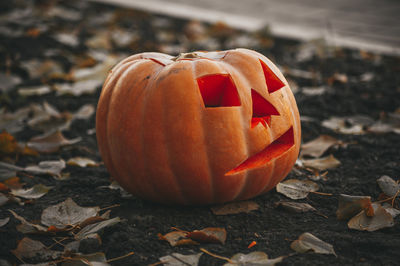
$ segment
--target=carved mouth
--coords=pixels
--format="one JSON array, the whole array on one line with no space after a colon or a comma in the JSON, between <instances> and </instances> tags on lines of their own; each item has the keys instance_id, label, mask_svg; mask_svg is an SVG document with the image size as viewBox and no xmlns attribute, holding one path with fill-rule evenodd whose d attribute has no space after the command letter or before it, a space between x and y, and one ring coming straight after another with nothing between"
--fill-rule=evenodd
<instances>
[{"instance_id":1,"label":"carved mouth","mask_svg":"<svg viewBox=\"0 0 400 266\"><path fill-rule=\"evenodd\" d=\"M239 173L248 170L260 167L266 164L275 158L279 157L291 148L294 144L294 138L293 127L292 127L269 145L259 152L252 156L248 158L243 162L233 169L227 172L225 175L231 175Z\"/></svg>"}]
</instances>

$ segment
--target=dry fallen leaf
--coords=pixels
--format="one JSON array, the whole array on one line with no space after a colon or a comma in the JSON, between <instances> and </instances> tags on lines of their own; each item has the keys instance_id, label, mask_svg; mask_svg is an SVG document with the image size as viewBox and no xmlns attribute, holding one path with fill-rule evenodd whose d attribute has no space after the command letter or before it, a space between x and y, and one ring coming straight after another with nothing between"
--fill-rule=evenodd
<instances>
[{"instance_id":1,"label":"dry fallen leaf","mask_svg":"<svg viewBox=\"0 0 400 266\"><path fill-rule=\"evenodd\" d=\"M0 193L0 207L4 205L9 202L9 198L2 193Z\"/></svg>"},{"instance_id":2,"label":"dry fallen leaf","mask_svg":"<svg viewBox=\"0 0 400 266\"><path fill-rule=\"evenodd\" d=\"M260 251L256 251L247 254L239 253L235 254L230 260L231 261L223 265L226 266L244 266L248 265L257 266L257 265L262 266L273 266L281 262L285 257L286 256L281 256L274 259L270 259L266 253Z\"/></svg>"},{"instance_id":3,"label":"dry fallen leaf","mask_svg":"<svg viewBox=\"0 0 400 266\"><path fill-rule=\"evenodd\" d=\"M61 266L85 266L89 265L94 266L108 266L107 260L105 254L101 252L95 252L97 253L83 255L83 254L70 257L64 260L61 264Z\"/></svg>"},{"instance_id":4,"label":"dry fallen leaf","mask_svg":"<svg viewBox=\"0 0 400 266\"><path fill-rule=\"evenodd\" d=\"M62 253L62 252L58 251L50 250L44 245L39 241L36 241L31 239L27 237L24 237L18 244L18 245L16 249L11 251L17 258L22 259L29 259L33 258L38 259L44 261L51 260L55 260L61 257Z\"/></svg>"},{"instance_id":5,"label":"dry fallen leaf","mask_svg":"<svg viewBox=\"0 0 400 266\"><path fill-rule=\"evenodd\" d=\"M373 122L374 124L374 120L369 117L358 115L360 116L342 117L331 117L330 119L322 121L322 126L333 130L343 134L352 134L357 135L364 134L365 132L364 128L370 126Z\"/></svg>"},{"instance_id":6,"label":"dry fallen leaf","mask_svg":"<svg viewBox=\"0 0 400 266\"><path fill-rule=\"evenodd\" d=\"M6 132L2 132L1 134L0 132L0 157L17 153L18 149L18 145L17 142L14 137L10 134Z\"/></svg>"},{"instance_id":7,"label":"dry fallen leaf","mask_svg":"<svg viewBox=\"0 0 400 266\"><path fill-rule=\"evenodd\" d=\"M57 84L55 86L57 93L57 95L66 95L80 96L83 94L92 94L96 92L98 87L102 85L102 81L98 80L83 80L70 84L71 83Z\"/></svg>"},{"instance_id":8,"label":"dry fallen leaf","mask_svg":"<svg viewBox=\"0 0 400 266\"><path fill-rule=\"evenodd\" d=\"M339 160L336 159L333 155L329 155L329 156L321 158L313 159L309 159L307 160L303 159L301 160L304 166L304 167L309 168L316 169L314 170L322 171L328 169L335 168L339 166L341 164Z\"/></svg>"},{"instance_id":9,"label":"dry fallen leaf","mask_svg":"<svg viewBox=\"0 0 400 266\"><path fill-rule=\"evenodd\" d=\"M199 243L190 239L186 238L187 232L183 231L172 231L174 232L170 232L164 235L160 234L158 234L158 236L160 240L164 240L170 243L171 246L193 245L198 245Z\"/></svg>"},{"instance_id":10,"label":"dry fallen leaf","mask_svg":"<svg viewBox=\"0 0 400 266\"><path fill-rule=\"evenodd\" d=\"M41 223L47 226L54 226L59 229L65 228L69 226L75 226L83 222L87 219L98 215L99 207L81 207L74 202L70 197L68 199L58 204L48 207L42 212L41 219Z\"/></svg>"},{"instance_id":11,"label":"dry fallen leaf","mask_svg":"<svg viewBox=\"0 0 400 266\"><path fill-rule=\"evenodd\" d=\"M60 147L68 145L72 145L82 140L81 139L80 137L73 139L66 139L60 131L55 132L49 135L43 135L32 138L27 144L28 147L38 152L43 153L50 153L58 151Z\"/></svg>"},{"instance_id":12,"label":"dry fallen leaf","mask_svg":"<svg viewBox=\"0 0 400 266\"><path fill-rule=\"evenodd\" d=\"M321 240L310 233L307 232L300 235L298 239L292 242L290 247L297 252L302 253L304 253L311 250L315 252L315 253L324 254L332 254L336 256L333 246Z\"/></svg>"},{"instance_id":13,"label":"dry fallen leaf","mask_svg":"<svg viewBox=\"0 0 400 266\"><path fill-rule=\"evenodd\" d=\"M0 219L0 227L2 227L8 223L10 219L9 217L5 217L7 218ZM0 205L1 207L1 203Z\"/></svg>"},{"instance_id":14,"label":"dry fallen leaf","mask_svg":"<svg viewBox=\"0 0 400 266\"><path fill-rule=\"evenodd\" d=\"M24 168L24 171L28 172L32 174L40 175L47 174L59 178L61 177L61 172L66 166L66 164L64 160L61 159L57 161L43 161L41 162L37 165L32 166L28 166Z\"/></svg>"},{"instance_id":15,"label":"dry fallen leaf","mask_svg":"<svg viewBox=\"0 0 400 266\"><path fill-rule=\"evenodd\" d=\"M36 224L26 221L27 220L10 209L9 211L15 218L21 222L21 224L16 226L18 231L26 234L41 233L45 233L47 232L47 228L42 226L43 225Z\"/></svg>"},{"instance_id":16,"label":"dry fallen leaf","mask_svg":"<svg viewBox=\"0 0 400 266\"><path fill-rule=\"evenodd\" d=\"M300 157L309 156L315 157L317 158L321 156L331 147L335 145L340 144L340 141L335 138L328 135L320 135L319 137L315 139L303 144L301 147L301 152Z\"/></svg>"},{"instance_id":17,"label":"dry fallen leaf","mask_svg":"<svg viewBox=\"0 0 400 266\"><path fill-rule=\"evenodd\" d=\"M27 199L37 199L47 194L52 187L49 187L42 184L37 184L32 187L27 189L12 189L11 192L14 196L21 197Z\"/></svg>"},{"instance_id":18,"label":"dry fallen leaf","mask_svg":"<svg viewBox=\"0 0 400 266\"><path fill-rule=\"evenodd\" d=\"M31 107L25 107L15 111L14 113L6 113L4 108L0 108L0 131L4 131L4 130L11 134L17 133L17 132L21 131L24 127L24 122L28 117L31 111Z\"/></svg>"},{"instance_id":19,"label":"dry fallen leaf","mask_svg":"<svg viewBox=\"0 0 400 266\"><path fill-rule=\"evenodd\" d=\"M385 202L382 206L388 213L392 215L393 219L394 218L398 215L400 214L400 210L392 207L390 204L386 203Z\"/></svg>"},{"instance_id":20,"label":"dry fallen leaf","mask_svg":"<svg viewBox=\"0 0 400 266\"><path fill-rule=\"evenodd\" d=\"M49 85L38 85L40 86L22 87L18 89L18 94L22 96L38 96L50 93L51 91L51 89Z\"/></svg>"},{"instance_id":21,"label":"dry fallen leaf","mask_svg":"<svg viewBox=\"0 0 400 266\"><path fill-rule=\"evenodd\" d=\"M227 233L225 229L223 228L214 228L210 227L200 230L196 230L187 233L186 237L201 243L210 243L225 244Z\"/></svg>"},{"instance_id":22,"label":"dry fallen leaf","mask_svg":"<svg viewBox=\"0 0 400 266\"><path fill-rule=\"evenodd\" d=\"M374 216L368 216L365 210L361 212L352 218L348 223L348 228L352 229L364 231L368 231L372 232L383 228L390 227L394 226L394 221L392 215L384 208L378 203L373 203L372 206L374 210Z\"/></svg>"},{"instance_id":23,"label":"dry fallen leaf","mask_svg":"<svg viewBox=\"0 0 400 266\"><path fill-rule=\"evenodd\" d=\"M78 157L73 157L75 158L70 158L67 162L68 165L83 167L92 166L90 167L97 166L98 166L98 163L88 158Z\"/></svg>"},{"instance_id":24,"label":"dry fallen leaf","mask_svg":"<svg viewBox=\"0 0 400 266\"><path fill-rule=\"evenodd\" d=\"M199 253L190 255L185 255L177 253L173 253L170 255L164 256L159 258L163 265L168 266L197 266L199 262L199 260L203 253Z\"/></svg>"},{"instance_id":25,"label":"dry fallen leaf","mask_svg":"<svg viewBox=\"0 0 400 266\"><path fill-rule=\"evenodd\" d=\"M316 211L316 209L314 207L307 203L292 202L286 201L280 201L275 203L275 206L279 208L283 208L284 209L292 212L301 213L311 211Z\"/></svg>"},{"instance_id":26,"label":"dry fallen leaf","mask_svg":"<svg viewBox=\"0 0 400 266\"><path fill-rule=\"evenodd\" d=\"M79 108L73 115L73 119L88 119L93 115L95 111L95 107L91 104L86 104Z\"/></svg>"},{"instance_id":27,"label":"dry fallen leaf","mask_svg":"<svg viewBox=\"0 0 400 266\"><path fill-rule=\"evenodd\" d=\"M343 194L339 194L339 204L338 208L336 212L337 218L341 220L350 218L359 213L363 210L368 210L372 208L371 201L371 197L369 196L352 196Z\"/></svg>"},{"instance_id":28,"label":"dry fallen leaf","mask_svg":"<svg viewBox=\"0 0 400 266\"><path fill-rule=\"evenodd\" d=\"M388 176L384 175L385 176L381 176L377 181L378 184L382 191L389 197L393 197L397 194L398 195L400 188L400 183L398 183Z\"/></svg>"},{"instance_id":29,"label":"dry fallen leaf","mask_svg":"<svg viewBox=\"0 0 400 266\"><path fill-rule=\"evenodd\" d=\"M0 181L4 181L17 175L17 172L22 171L25 169L8 163L2 162L0 160Z\"/></svg>"},{"instance_id":30,"label":"dry fallen leaf","mask_svg":"<svg viewBox=\"0 0 400 266\"><path fill-rule=\"evenodd\" d=\"M111 219L110 219L96 223L85 226L83 229L76 234L74 235L75 239L80 240L87 238L95 234L106 227L108 227L116 224L120 222L122 220L118 217L116 217Z\"/></svg>"},{"instance_id":31,"label":"dry fallen leaf","mask_svg":"<svg viewBox=\"0 0 400 266\"><path fill-rule=\"evenodd\" d=\"M319 188L318 184L312 181L308 180L289 179L283 182L278 183L276 187L277 192L281 193L288 197L292 199L302 199L307 197L310 192L314 192L318 190Z\"/></svg>"},{"instance_id":32,"label":"dry fallen leaf","mask_svg":"<svg viewBox=\"0 0 400 266\"><path fill-rule=\"evenodd\" d=\"M260 207L259 206L256 202L252 201L243 201L239 202L235 202L221 205L217 206L211 207L212 212L216 215L225 215L243 213L248 213L251 211L256 210Z\"/></svg>"}]
</instances>

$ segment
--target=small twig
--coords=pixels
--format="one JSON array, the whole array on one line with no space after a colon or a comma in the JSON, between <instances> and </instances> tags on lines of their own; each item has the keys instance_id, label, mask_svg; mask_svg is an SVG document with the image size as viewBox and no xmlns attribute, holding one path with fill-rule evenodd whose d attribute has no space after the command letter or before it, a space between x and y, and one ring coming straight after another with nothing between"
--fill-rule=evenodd
<instances>
[{"instance_id":1,"label":"small twig","mask_svg":"<svg viewBox=\"0 0 400 266\"><path fill-rule=\"evenodd\" d=\"M230 259L229 258L218 255L206 250L207 249L201 248L200 249L202 252L207 254L213 257L218 258L224 260L225 260L230 263L232 264L236 264L235 262Z\"/></svg>"},{"instance_id":2,"label":"small twig","mask_svg":"<svg viewBox=\"0 0 400 266\"><path fill-rule=\"evenodd\" d=\"M391 204L393 208L394 206L395 200L399 194L400 192L400 188L393 197Z\"/></svg>"},{"instance_id":3,"label":"small twig","mask_svg":"<svg viewBox=\"0 0 400 266\"><path fill-rule=\"evenodd\" d=\"M325 196L333 196L333 194L331 193L326 193L314 191L310 191L310 193L312 193Z\"/></svg>"},{"instance_id":4,"label":"small twig","mask_svg":"<svg viewBox=\"0 0 400 266\"><path fill-rule=\"evenodd\" d=\"M107 263L123 259L130 256L134 254L133 250L132 252L130 252L126 254L119 257L114 258L107 260Z\"/></svg>"},{"instance_id":5,"label":"small twig","mask_svg":"<svg viewBox=\"0 0 400 266\"><path fill-rule=\"evenodd\" d=\"M120 207L120 204L116 204L106 207L100 209L99 211L103 211L111 208Z\"/></svg>"}]
</instances>

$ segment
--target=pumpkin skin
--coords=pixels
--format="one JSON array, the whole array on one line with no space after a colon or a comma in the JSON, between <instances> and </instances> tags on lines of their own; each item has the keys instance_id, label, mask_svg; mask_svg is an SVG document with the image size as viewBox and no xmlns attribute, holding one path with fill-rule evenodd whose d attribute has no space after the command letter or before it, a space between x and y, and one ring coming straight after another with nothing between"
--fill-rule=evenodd
<instances>
[{"instance_id":1,"label":"pumpkin skin","mask_svg":"<svg viewBox=\"0 0 400 266\"><path fill-rule=\"evenodd\" d=\"M168 204L201 205L248 199L271 190L291 171L299 153L301 132L299 114L295 100L287 82L277 67L263 55L249 49L236 49L227 51L209 52L195 52L175 57L159 53L143 53L131 56L118 63L110 72L104 84L98 104L96 118L96 129L99 151L109 172L125 189L136 196L153 201Z\"/></svg>"}]
</instances>

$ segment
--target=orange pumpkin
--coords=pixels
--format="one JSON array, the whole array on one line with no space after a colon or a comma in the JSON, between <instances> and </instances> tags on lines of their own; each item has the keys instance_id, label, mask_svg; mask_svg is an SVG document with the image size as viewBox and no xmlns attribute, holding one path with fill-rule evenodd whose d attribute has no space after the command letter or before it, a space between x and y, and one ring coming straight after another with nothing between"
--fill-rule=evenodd
<instances>
[{"instance_id":1,"label":"orange pumpkin","mask_svg":"<svg viewBox=\"0 0 400 266\"><path fill-rule=\"evenodd\" d=\"M184 204L208 204L247 199L263 193L271 189L289 173L297 158L300 145L300 120L295 100L286 80L276 66L262 54L246 49L237 49L228 51L208 52L199 51L174 57L159 53L141 53L127 58L115 66L109 74L104 84L97 108L96 126L99 149L105 164L112 176L128 191L137 196L157 202Z\"/></svg>"}]
</instances>

